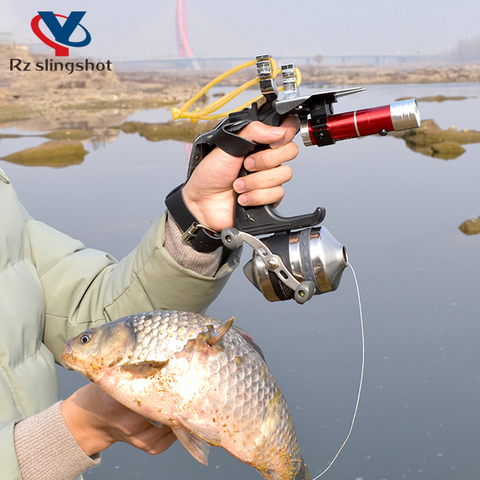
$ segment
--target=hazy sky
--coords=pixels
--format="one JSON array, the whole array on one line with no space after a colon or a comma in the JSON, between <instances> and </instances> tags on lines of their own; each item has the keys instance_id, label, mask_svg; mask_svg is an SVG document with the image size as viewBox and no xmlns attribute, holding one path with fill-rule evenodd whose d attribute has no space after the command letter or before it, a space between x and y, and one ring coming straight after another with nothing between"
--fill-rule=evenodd
<instances>
[{"instance_id":1,"label":"hazy sky","mask_svg":"<svg viewBox=\"0 0 480 480\"><path fill-rule=\"evenodd\" d=\"M453 49L459 40L480 35L480 2L465 0L229 0L185 0L187 6L189 43L195 55L201 56L233 55L252 56L264 52L274 55L296 54L379 53L442 53ZM50 10L57 14L67 15L74 10L83 10L87 12L81 23L92 35L91 45L70 53L83 57L95 57L104 59L147 58L176 55L175 22L176 0L0 0L0 30L13 30L15 40L20 43L40 43L30 28L30 22L39 10Z\"/></svg>"}]
</instances>

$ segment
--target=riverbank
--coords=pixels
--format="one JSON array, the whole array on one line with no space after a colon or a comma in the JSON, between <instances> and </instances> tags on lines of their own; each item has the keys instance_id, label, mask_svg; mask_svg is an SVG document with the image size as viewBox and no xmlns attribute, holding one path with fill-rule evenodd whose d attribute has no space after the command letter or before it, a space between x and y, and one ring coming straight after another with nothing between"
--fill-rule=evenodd
<instances>
[{"instance_id":1,"label":"riverbank","mask_svg":"<svg viewBox=\"0 0 480 480\"><path fill-rule=\"evenodd\" d=\"M306 66L301 68L303 81L309 84L316 83L332 85L354 85L395 84L424 84L447 83L480 83L480 64L477 65L428 65L390 66L378 67L371 65L341 65L329 67L317 66Z\"/></svg>"},{"instance_id":2,"label":"riverbank","mask_svg":"<svg viewBox=\"0 0 480 480\"><path fill-rule=\"evenodd\" d=\"M0 45L0 63L3 67L0 71L0 124L5 127L16 126L21 129L46 131L58 128L104 128L121 123L129 115L138 110L156 108L169 105L174 105L187 99L202 86L197 79L176 74L152 78L142 73L129 78L121 78L117 73L113 64L111 69L80 71L69 71L66 63L75 63L75 59L49 61L50 69L36 69L38 64L45 65L47 60L31 54L27 47Z\"/></svg>"},{"instance_id":3,"label":"riverbank","mask_svg":"<svg viewBox=\"0 0 480 480\"><path fill-rule=\"evenodd\" d=\"M0 124L4 127L15 126L27 130L47 131L60 128L104 129L121 124L130 114L138 110L180 105L221 72L208 70L196 71L180 71L116 72L114 62L112 68L92 71L69 71L61 66L59 59L54 60L60 64L55 70L38 70L34 67L39 62L45 65L46 59L32 55L26 47L18 46L0 45L0 65L4 65L0 72ZM415 65L376 67L371 65L347 65L325 66L300 65L303 84L315 84L320 86L389 84L416 83L469 83L480 82L480 65L419 66ZM255 68L251 67L221 83L225 85L239 85L255 76ZM18 61L12 63L12 59L22 59L21 65ZM72 63L76 59L67 59Z\"/></svg>"}]
</instances>

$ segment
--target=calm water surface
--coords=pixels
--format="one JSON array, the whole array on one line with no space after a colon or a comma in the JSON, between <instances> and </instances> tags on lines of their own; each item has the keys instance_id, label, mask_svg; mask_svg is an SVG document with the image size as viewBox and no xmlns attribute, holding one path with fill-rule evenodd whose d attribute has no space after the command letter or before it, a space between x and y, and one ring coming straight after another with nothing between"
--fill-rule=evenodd
<instances>
[{"instance_id":1,"label":"calm water surface","mask_svg":"<svg viewBox=\"0 0 480 480\"><path fill-rule=\"evenodd\" d=\"M471 480L480 478L480 382L479 235L466 236L457 228L464 220L479 217L480 144L465 145L466 152L456 160L444 161L409 151L402 139L369 137L322 148L300 146L300 154L293 164L294 178L286 188L286 197L279 210L284 215L301 214L323 205L328 210L324 224L346 248L359 279L366 326L366 365L365 384L357 421L351 439L324 479L408 479ZM292 302L269 303L249 284L239 269L208 313L224 320L234 315L238 325L250 332L261 347L290 405L304 457L313 477L327 466L348 432L358 387L361 353L358 306L351 271L346 271L338 291L314 298L302 307ZM102 146L84 145L89 152L82 164L65 168L22 167L0 161L30 214L96 248L105 250L120 258L134 248L148 227L164 209L164 196L184 179L187 160L184 144L169 141L152 143L138 136L121 133L117 141ZM103 454L102 465L85 475L87 479L230 479L260 478L256 472L217 448L212 449L209 468L199 464L178 443L157 458L123 445L115 445ZM340 99L336 113L386 104L404 96L465 95L468 100L420 104L422 119L432 118L441 126L480 130L480 85L403 85L368 87L367 92ZM85 382L81 375L59 369L63 398ZM36 139L1 140L0 156L43 142ZM146 112L147 121L166 121L166 112ZM252 252L246 246L241 263L245 264Z\"/></svg>"}]
</instances>

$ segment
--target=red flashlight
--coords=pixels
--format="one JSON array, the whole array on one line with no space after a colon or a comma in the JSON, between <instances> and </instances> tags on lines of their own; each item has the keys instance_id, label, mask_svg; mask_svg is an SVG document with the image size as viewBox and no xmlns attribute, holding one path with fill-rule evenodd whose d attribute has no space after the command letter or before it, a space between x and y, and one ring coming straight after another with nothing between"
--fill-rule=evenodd
<instances>
[{"instance_id":1,"label":"red flashlight","mask_svg":"<svg viewBox=\"0 0 480 480\"><path fill-rule=\"evenodd\" d=\"M396 102L388 105L338 114L334 114L327 117L326 125L318 127L312 127L312 120L306 120L302 121L300 131L305 146L316 145L322 146L340 140L376 134L384 135L390 131L399 131L420 126L420 116L417 103L415 99Z\"/></svg>"}]
</instances>

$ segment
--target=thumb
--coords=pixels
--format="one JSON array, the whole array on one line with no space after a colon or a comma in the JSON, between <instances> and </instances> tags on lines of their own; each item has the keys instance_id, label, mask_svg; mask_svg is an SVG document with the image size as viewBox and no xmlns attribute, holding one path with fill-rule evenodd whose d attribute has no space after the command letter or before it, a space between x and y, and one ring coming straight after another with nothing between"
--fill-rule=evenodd
<instances>
[{"instance_id":1,"label":"thumb","mask_svg":"<svg viewBox=\"0 0 480 480\"><path fill-rule=\"evenodd\" d=\"M287 129L283 127L270 126L254 120L241 131L240 135L247 140L260 144L269 145L273 148L281 146L284 142Z\"/></svg>"}]
</instances>

